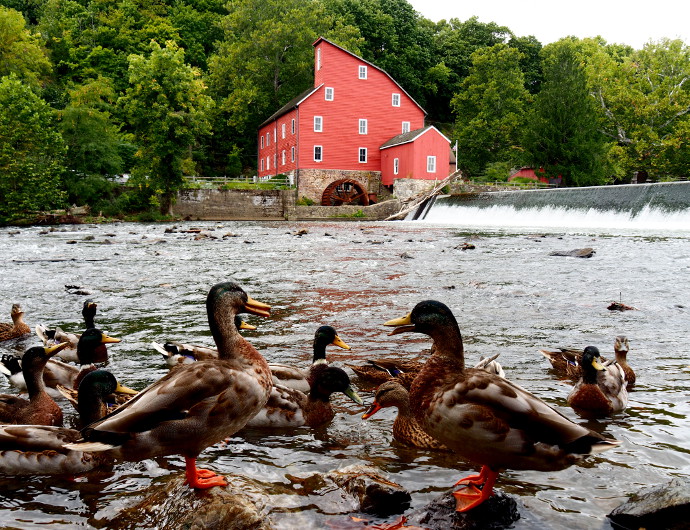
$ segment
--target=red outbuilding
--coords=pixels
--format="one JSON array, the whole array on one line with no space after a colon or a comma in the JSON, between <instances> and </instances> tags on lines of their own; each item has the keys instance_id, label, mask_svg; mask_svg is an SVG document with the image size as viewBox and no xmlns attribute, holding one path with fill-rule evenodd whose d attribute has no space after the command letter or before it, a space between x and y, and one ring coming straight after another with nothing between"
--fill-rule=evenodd
<instances>
[{"instance_id":1,"label":"red outbuilding","mask_svg":"<svg viewBox=\"0 0 690 530\"><path fill-rule=\"evenodd\" d=\"M424 126L425 112L415 100L382 69L324 38L319 38L314 44L314 86L289 102L262 123L258 132L258 174L260 178L286 174L297 183L299 196L329 204L327 195L340 186L355 190L357 195L366 197L378 192L381 185L392 186L396 178L440 180L448 176L450 151L449 140L435 128Z\"/></svg>"}]
</instances>

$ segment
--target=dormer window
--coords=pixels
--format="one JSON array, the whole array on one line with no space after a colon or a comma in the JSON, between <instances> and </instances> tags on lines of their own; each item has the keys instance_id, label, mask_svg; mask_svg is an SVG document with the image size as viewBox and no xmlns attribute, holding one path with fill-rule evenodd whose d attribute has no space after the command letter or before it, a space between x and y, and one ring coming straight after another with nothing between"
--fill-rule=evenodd
<instances>
[{"instance_id":1,"label":"dormer window","mask_svg":"<svg viewBox=\"0 0 690 530\"><path fill-rule=\"evenodd\" d=\"M359 79L367 79L367 66L365 65L360 65L359 68L359 76L358 74Z\"/></svg>"}]
</instances>

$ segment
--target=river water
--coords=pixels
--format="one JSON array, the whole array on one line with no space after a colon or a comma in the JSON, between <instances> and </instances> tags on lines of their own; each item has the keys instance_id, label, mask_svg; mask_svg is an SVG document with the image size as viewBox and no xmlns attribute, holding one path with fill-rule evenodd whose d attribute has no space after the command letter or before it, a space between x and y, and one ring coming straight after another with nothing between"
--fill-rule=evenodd
<instances>
[{"instance_id":1,"label":"river water","mask_svg":"<svg viewBox=\"0 0 690 530\"><path fill-rule=\"evenodd\" d=\"M515 528L611 528L606 515L639 489L690 474L689 386L690 230L652 229L468 226L438 218L421 222L188 222L172 224L118 224L0 229L0 310L20 301L29 324L61 325L65 330L82 330L81 305L88 296L98 303L97 325L123 342L111 347L109 369L125 384L140 390L168 371L161 358L149 346L151 341L179 340L212 345L204 304L210 285L229 279L237 280L253 298L273 305L271 318L247 317L258 329L245 335L269 361L309 366L314 331L321 324L332 324L353 350L328 349L330 362L338 366L377 357L415 358L430 344L423 335L388 336L382 322L402 316L422 299L439 299L452 308L463 332L469 364L496 352L509 377L575 421L583 423L567 406L568 383L555 378L537 348L598 346L604 355L611 355L615 335L626 334L630 341L629 360L639 379L625 413L586 425L622 441L622 445L561 472L509 471L501 474L496 487L518 500L521 517ZM224 474L251 477L270 494L269 518L277 529L344 527L354 507L329 488L304 488L304 478L354 464L369 464L410 491L414 510L449 488L471 468L454 456L406 448L392 441L391 426L396 411L388 408L365 422L359 419L372 399L372 387L358 382L350 372L366 406L358 406L340 394L334 398L337 415L328 427L287 432L246 432L237 434L229 445L209 448L200 456L200 464ZM72 479L61 477L0 478L0 528L75 527L121 528L117 514L144 496L148 487L184 472L183 458L173 456L139 463L119 463L111 470ZM551 252L591 247L597 252L591 259L548 256ZM638 308L623 312L606 310L613 300ZM213 237L197 239L191 229L198 228ZM0 392L10 391L3 379ZM462 250L467 241L476 248Z\"/></svg>"}]
</instances>

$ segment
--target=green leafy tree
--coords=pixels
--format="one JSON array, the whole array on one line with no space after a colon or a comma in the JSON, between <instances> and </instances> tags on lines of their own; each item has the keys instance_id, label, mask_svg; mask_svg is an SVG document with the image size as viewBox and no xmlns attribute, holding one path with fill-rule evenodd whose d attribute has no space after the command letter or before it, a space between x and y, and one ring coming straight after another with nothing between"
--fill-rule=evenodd
<instances>
[{"instance_id":1,"label":"green leafy tree","mask_svg":"<svg viewBox=\"0 0 690 530\"><path fill-rule=\"evenodd\" d=\"M47 79L51 69L51 64L37 37L28 30L23 15L15 10L0 6L0 77L15 74L18 79L35 87L39 87L43 81Z\"/></svg>"},{"instance_id":2,"label":"green leafy tree","mask_svg":"<svg viewBox=\"0 0 690 530\"><path fill-rule=\"evenodd\" d=\"M472 55L472 65L468 76L462 84L460 91L451 102L456 118L455 135L458 140L458 165L467 175L476 176L483 173L490 163L515 161L519 154L517 149L521 128L525 120L525 107L529 99L520 65L522 54L516 49L504 44L498 44L491 47L477 50Z\"/></svg>"},{"instance_id":3,"label":"green leafy tree","mask_svg":"<svg viewBox=\"0 0 690 530\"><path fill-rule=\"evenodd\" d=\"M588 73L591 90L605 117L603 125L604 133L618 144L619 161L623 173L628 179L634 172L642 171L656 178L669 180L686 177L690 169L690 153L687 140L688 122L690 118L690 91L688 85L690 78L690 48L681 41L664 39L658 42L647 43L642 50L623 49L594 41L586 41Z\"/></svg>"},{"instance_id":4,"label":"green leafy tree","mask_svg":"<svg viewBox=\"0 0 690 530\"><path fill-rule=\"evenodd\" d=\"M541 91L537 95L525 129L523 140L526 163L542 170L548 178L562 177L565 185L576 186L601 185L609 180L612 169L608 162L609 144L601 131L602 121L594 99L590 94L584 67L577 49L577 43L571 39L564 39L543 48L543 63L544 79Z\"/></svg>"},{"instance_id":5,"label":"green leafy tree","mask_svg":"<svg viewBox=\"0 0 690 530\"><path fill-rule=\"evenodd\" d=\"M15 75L0 78L0 222L10 222L25 215L63 205L64 195L61 185L61 177L65 170L64 161L65 145L56 127L54 113L50 107L26 85L21 82Z\"/></svg>"},{"instance_id":6,"label":"green leafy tree","mask_svg":"<svg viewBox=\"0 0 690 530\"><path fill-rule=\"evenodd\" d=\"M164 48L152 40L149 56L130 55L129 80L130 85L120 103L139 148L136 158L136 166L133 172L133 181L159 195L161 214L171 214L173 201L177 192L184 184L184 173L193 171L192 153L197 137L209 132L207 114L213 103L206 93L206 88L200 77L200 72L184 63L184 52L173 42L167 42Z\"/></svg>"}]
</instances>

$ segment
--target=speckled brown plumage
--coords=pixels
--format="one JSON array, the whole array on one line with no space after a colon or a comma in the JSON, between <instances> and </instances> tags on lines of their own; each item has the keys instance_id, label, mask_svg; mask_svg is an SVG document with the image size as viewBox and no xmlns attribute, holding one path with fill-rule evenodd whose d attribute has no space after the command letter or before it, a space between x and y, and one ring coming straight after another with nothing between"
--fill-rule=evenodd
<instances>
[{"instance_id":1,"label":"speckled brown plumage","mask_svg":"<svg viewBox=\"0 0 690 530\"><path fill-rule=\"evenodd\" d=\"M26 334L30 334L31 330L28 325L24 321L24 313L20 304L13 304L11 310L12 323L0 323L0 342L17 338Z\"/></svg>"}]
</instances>

